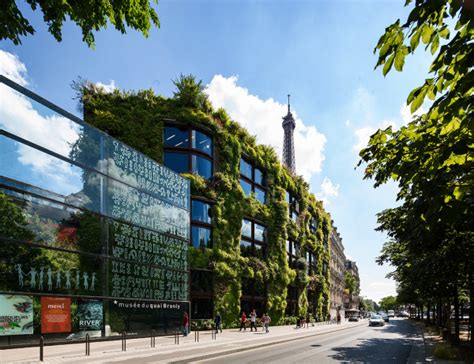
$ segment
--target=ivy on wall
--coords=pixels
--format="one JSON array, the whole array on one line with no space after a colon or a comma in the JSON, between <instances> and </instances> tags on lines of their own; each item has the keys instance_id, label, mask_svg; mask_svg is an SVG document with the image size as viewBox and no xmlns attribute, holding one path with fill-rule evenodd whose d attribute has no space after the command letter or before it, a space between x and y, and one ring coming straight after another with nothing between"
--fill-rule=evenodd
<instances>
[{"instance_id":1,"label":"ivy on wall","mask_svg":"<svg viewBox=\"0 0 474 364\"><path fill-rule=\"evenodd\" d=\"M163 162L163 133L165 122L171 121L202 128L213 134L215 149L215 171L213 181L208 181L197 175L187 173L183 175L190 179L192 194L212 201L213 249L189 249L190 268L212 269L214 279L214 309L221 313L225 325L235 323L240 314L241 282L243 278L265 283L267 288L266 307L274 323L283 322L286 307L287 289L290 284L298 287L299 315L313 314L325 319L329 311L329 268L323 273L323 262L330 263L330 250L324 248L323 238L329 236L331 228L330 217L324 210L321 203L310 193L308 184L300 176L292 176L281 164L274 150L270 147L257 144L255 138L229 117L223 109L214 111L205 100L198 103L188 102L194 106L190 108L177 93L171 98L157 96L150 90L135 92L123 92L116 90L109 93L91 84L83 83L78 87L84 108L84 120L159 162ZM241 257L240 252L240 238L243 217L252 218L262 222L266 227L267 259L263 260L253 257ZM264 206L252 196L246 197L240 186L239 162L243 155L266 173L267 185L267 202ZM308 249L314 252L317 259L317 270L314 275L308 277L304 257L299 258L295 269L289 268L285 241L289 239L299 242L303 253ZM285 199L285 191L289 191L299 199L300 213L296 223L289 218L288 205ZM308 290L314 293L313 312L308 312ZM318 224L316 234L309 231L309 222L313 216ZM194 105L205 105L199 109Z\"/></svg>"}]
</instances>

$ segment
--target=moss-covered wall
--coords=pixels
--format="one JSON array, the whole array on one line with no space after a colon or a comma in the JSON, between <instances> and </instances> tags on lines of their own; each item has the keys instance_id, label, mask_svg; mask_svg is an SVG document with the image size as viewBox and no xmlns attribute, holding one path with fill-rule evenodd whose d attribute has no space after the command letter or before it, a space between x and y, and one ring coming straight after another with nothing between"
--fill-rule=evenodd
<instances>
[{"instance_id":1,"label":"moss-covered wall","mask_svg":"<svg viewBox=\"0 0 474 364\"><path fill-rule=\"evenodd\" d=\"M287 288L290 283L299 288L299 313L303 315L308 313L307 289L314 291L316 312L311 313L326 318L329 308L329 267L323 275L323 261L330 262L329 249L324 249L323 240L330 232L330 218L321 205L309 191L309 185L300 177L292 177L280 163L274 150L267 146L257 144L254 138L236 122L231 120L224 110L204 112L200 110L180 106L176 99L157 96L150 90L135 93L115 91L109 94L91 85L86 85L81 89L85 121L103 130L159 162L163 162L163 131L166 120L203 127L212 132L214 136L216 167L213 181L208 181L196 175L185 174L191 180L192 194L212 200L213 249L190 249L189 258L191 268L211 268L214 273L214 309L222 314L224 323L231 323L240 316L241 278L252 278L267 283L267 308L274 324L284 317L286 305ZM240 237L243 216L257 219L267 226L267 259L263 261L257 258L240 257ZM267 204L263 205L252 197L246 197L239 183L239 163L242 155L251 160L266 173L267 186ZM307 249L313 250L318 260L318 270L314 276L307 276L305 261L300 259L296 269L289 268L285 247L287 238L300 242L302 253ZM289 219L285 191L290 191L299 197L300 213L296 223ZM311 216L317 217L318 227L316 234L309 232L309 221Z\"/></svg>"}]
</instances>

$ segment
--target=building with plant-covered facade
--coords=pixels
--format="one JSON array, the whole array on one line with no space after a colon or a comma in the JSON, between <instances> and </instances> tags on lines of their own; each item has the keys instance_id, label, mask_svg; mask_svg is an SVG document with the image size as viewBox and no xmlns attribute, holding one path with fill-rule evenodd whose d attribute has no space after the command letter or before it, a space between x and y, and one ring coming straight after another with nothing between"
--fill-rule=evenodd
<instances>
[{"instance_id":1,"label":"building with plant-covered facade","mask_svg":"<svg viewBox=\"0 0 474 364\"><path fill-rule=\"evenodd\" d=\"M255 308L260 316L265 310L270 314L273 323L284 322L287 316L310 315L317 319L326 319L329 314L330 274L329 267L331 222L321 203L309 191L309 187L302 177L293 175L284 167L272 147L257 144L255 137L228 116L223 109L213 110L201 87L192 80L190 88L183 82L191 80L189 75L175 82L178 89L173 98L157 96L150 90L131 92L114 91L109 93L91 84L80 84L84 120L191 180L191 225L189 250L191 317L195 319L210 319L218 311L226 325L236 324L241 312ZM275 127L280 126L275 119Z\"/></svg>"}]
</instances>

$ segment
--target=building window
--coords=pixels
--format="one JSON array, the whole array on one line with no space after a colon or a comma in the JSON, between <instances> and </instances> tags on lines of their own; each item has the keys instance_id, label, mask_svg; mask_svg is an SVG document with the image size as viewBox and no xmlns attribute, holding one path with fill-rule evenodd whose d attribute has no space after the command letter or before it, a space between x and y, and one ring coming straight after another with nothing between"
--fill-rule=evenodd
<instances>
[{"instance_id":1,"label":"building window","mask_svg":"<svg viewBox=\"0 0 474 364\"><path fill-rule=\"evenodd\" d=\"M307 269L307 273L308 275L312 275L316 274L317 270L316 271L317 267L316 255L311 251L307 251L306 254Z\"/></svg>"},{"instance_id":2,"label":"building window","mask_svg":"<svg viewBox=\"0 0 474 364\"><path fill-rule=\"evenodd\" d=\"M326 231L324 231L323 244L326 251L328 248L328 237L329 239L328 232Z\"/></svg>"},{"instance_id":3,"label":"building window","mask_svg":"<svg viewBox=\"0 0 474 364\"><path fill-rule=\"evenodd\" d=\"M210 211L211 206L209 203L196 199L192 199L191 204L191 243L194 248L212 248L212 221Z\"/></svg>"},{"instance_id":4,"label":"building window","mask_svg":"<svg viewBox=\"0 0 474 364\"><path fill-rule=\"evenodd\" d=\"M242 224L240 248L242 256L252 256L256 257L260 259L265 259L266 255L266 245L265 232L266 228L262 225L247 219L243 219Z\"/></svg>"},{"instance_id":5,"label":"building window","mask_svg":"<svg viewBox=\"0 0 474 364\"><path fill-rule=\"evenodd\" d=\"M258 168L253 166L249 162L244 159L240 159L240 184L246 196L250 196L253 192L255 197L260 203L265 204L266 202L266 191L264 173Z\"/></svg>"},{"instance_id":6,"label":"building window","mask_svg":"<svg viewBox=\"0 0 474 364\"><path fill-rule=\"evenodd\" d=\"M298 200L297 196L292 193L288 191L286 191L285 199L288 204L288 209L289 217L295 222L297 221L300 211L299 203Z\"/></svg>"},{"instance_id":7,"label":"building window","mask_svg":"<svg viewBox=\"0 0 474 364\"><path fill-rule=\"evenodd\" d=\"M318 222L318 221L317 217L313 216L310 217L309 226L310 232L314 234L317 232Z\"/></svg>"},{"instance_id":8,"label":"building window","mask_svg":"<svg viewBox=\"0 0 474 364\"><path fill-rule=\"evenodd\" d=\"M169 168L179 173L184 173L189 172L194 173L208 179L212 178L213 174L213 144L212 137L201 131L186 127L166 125L164 132L164 164Z\"/></svg>"},{"instance_id":9,"label":"building window","mask_svg":"<svg viewBox=\"0 0 474 364\"><path fill-rule=\"evenodd\" d=\"M294 268L296 264L297 259L300 257L300 243L288 240L286 242L286 246L288 258L288 260L290 268Z\"/></svg>"}]
</instances>

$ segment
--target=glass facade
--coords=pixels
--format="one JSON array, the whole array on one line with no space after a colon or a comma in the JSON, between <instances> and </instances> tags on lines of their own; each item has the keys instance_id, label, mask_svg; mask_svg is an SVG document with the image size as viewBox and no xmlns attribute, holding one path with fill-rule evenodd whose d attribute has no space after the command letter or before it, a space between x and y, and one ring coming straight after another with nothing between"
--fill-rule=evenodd
<instances>
[{"instance_id":1,"label":"glass facade","mask_svg":"<svg viewBox=\"0 0 474 364\"><path fill-rule=\"evenodd\" d=\"M265 226L262 225L247 219L243 219L242 224L240 248L240 252L242 256L253 256L263 260L266 258L266 249Z\"/></svg>"},{"instance_id":2,"label":"glass facade","mask_svg":"<svg viewBox=\"0 0 474 364\"><path fill-rule=\"evenodd\" d=\"M31 314L43 318L26 323L20 331L11 326L0 332L0 346L28 341L32 335L53 334L56 340L72 334L72 339L81 337L86 329L80 322L93 311L100 323L95 329L99 336L124 331L148 334L152 328L160 333L171 332L180 322L184 311L189 311L189 280L187 253L190 237L190 188L189 181L124 144L99 131L57 107L53 107L25 89L0 77L0 98L18 107L5 109L6 103L0 103L0 214L3 218L0 225L0 316L5 316L14 300L20 300ZM69 314L61 316L67 330L51 328L46 319L47 303L53 299L69 307ZM168 134L168 143L185 143L184 134L175 133L173 138Z\"/></svg>"},{"instance_id":3,"label":"glass facade","mask_svg":"<svg viewBox=\"0 0 474 364\"><path fill-rule=\"evenodd\" d=\"M213 175L213 142L211 136L201 131L178 125L166 125L164 129L164 165L178 173L193 173L201 176L206 179L211 179Z\"/></svg>"},{"instance_id":4,"label":"glass facade","mask_svg":"<svg viewBox=\"0 0 474 364\"><path fill-rule=\"evenodd\" d=\"M253 166L249 162L242 158L240 161L240 184L246 196L251 196L253 192L254 197L261 203L264 204L266 203L266 190L264 176L263 172L259 169Z\"/></svg>"}]
</instances>

